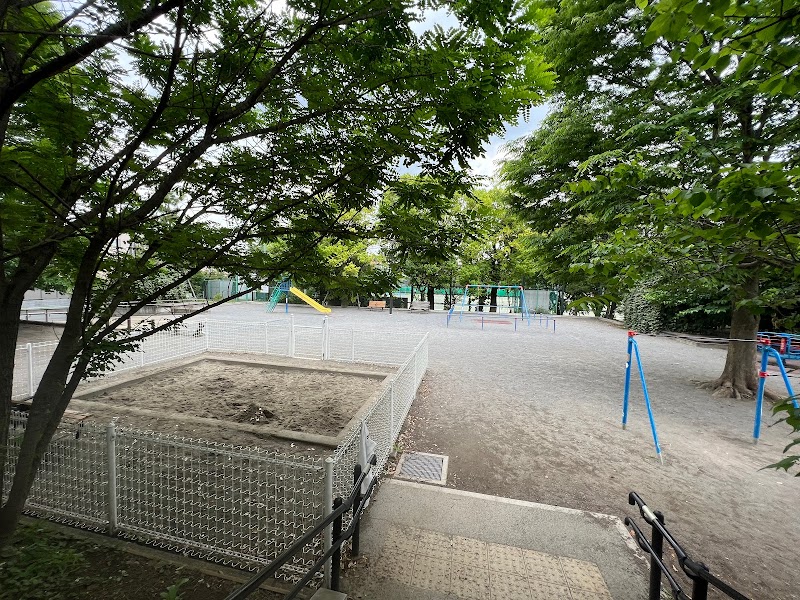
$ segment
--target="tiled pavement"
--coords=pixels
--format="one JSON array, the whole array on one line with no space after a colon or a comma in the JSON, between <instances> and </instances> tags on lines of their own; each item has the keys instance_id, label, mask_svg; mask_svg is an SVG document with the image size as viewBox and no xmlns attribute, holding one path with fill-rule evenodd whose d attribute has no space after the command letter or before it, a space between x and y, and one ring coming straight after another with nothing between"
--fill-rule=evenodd
<instances>
[{"instance_id":1,"label":"tiled pavement","mask_svg":"<svg viewBox=\"0 0 800 600\"><path fill-rule=\"evenodd\" d=\"M620 520L614 517L393 479L383 482L366 515L361 529L361 558L343 573L343 589L352 600L611 600L640 600L647 597L646 567Z\"/></svg>"},{"instance_id":2,"label":"tiled pavement","mask_svg":"<svg viewBox=\"0 0 800 600\"><path fill-rule=\"evenodd\" d=\"M372 573L377 577L392 580L405 585L441 593L467 600L612 600L598 567L593 563L512 546L484 542L477 539L443 534L438 532L416 528L390 526Z\"/></svg>"}]
</instances>

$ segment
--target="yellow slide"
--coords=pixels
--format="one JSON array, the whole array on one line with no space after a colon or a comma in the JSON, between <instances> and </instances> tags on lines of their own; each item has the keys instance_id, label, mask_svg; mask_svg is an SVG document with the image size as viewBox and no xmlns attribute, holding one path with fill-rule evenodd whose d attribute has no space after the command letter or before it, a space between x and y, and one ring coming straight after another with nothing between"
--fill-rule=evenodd
<instances>
[{"instance_id":1,"label":"yellow slide","mask_svg":"<svg viewBox=\"0 0 800 600\"><path fill-rule=\"evenodd\" d=\"M299 289L295 287L291 287L289 291L311 306L321 313L331 313L331 309L323 306L311 298Z\"/></svg>"}]
</instances>

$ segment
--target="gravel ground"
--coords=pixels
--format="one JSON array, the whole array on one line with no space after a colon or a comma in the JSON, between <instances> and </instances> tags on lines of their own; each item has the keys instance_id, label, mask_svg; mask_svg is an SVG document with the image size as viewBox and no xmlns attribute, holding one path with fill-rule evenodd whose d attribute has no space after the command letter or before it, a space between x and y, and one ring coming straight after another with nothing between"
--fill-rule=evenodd
<instances>
[{"instance_id":1,"label":"gravel ground","mask_svg":"<svg viewBox=\"0 0 800 600\"><path fill-rule=\"evenodd\" d=\"M511 324L494 324L482 331L474 320L446 328L444 314L335 309L329 317L331 324L389 331L430 331L430 366L402 437L408 449L449 455L449 487L617 515L635 514L627 504L627 491L637 490L652 508L663 511L672 532L694 558L705 562L712 571L753 598L798 599L795 550L800 539L800 521L795 516L800 490L800 478L761 468L779 459L789 438L786 426L764 427L760 444L751 444L754 402L714 399L698 384L712 380L722 372L725 349L692 346L674 339L640 336L639 344L665 462L663 467L656 458L638 378L634 373L628 429L620 427L626 353L626 331L595 319L563 317L558 319L556 333L535 323L514 332ZM265 320L264 304L240 303L213 309L207 318L226 320ZM322 316L305 307L292 306L295 323L319 322ZM286 318L278 311L269 318Z\"/></svg>"}]
</instances>

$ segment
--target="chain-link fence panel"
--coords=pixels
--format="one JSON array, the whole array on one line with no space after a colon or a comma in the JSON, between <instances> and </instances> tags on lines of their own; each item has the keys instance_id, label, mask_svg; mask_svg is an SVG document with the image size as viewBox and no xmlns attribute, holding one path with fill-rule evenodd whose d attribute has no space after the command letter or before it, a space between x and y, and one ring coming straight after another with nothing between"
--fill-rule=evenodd
<instances>
[{"instance_id":1,"label":"chain-link fence panel","mask_svg":"<svg viewBox=\"0 0 800 600\"><path fill-rule=\"evenodd\" d=\"M226 445L138 431L120 430L116 440L117 474L118 529L124 535L147 541L155 545L187 551L191 554L246 568L270 562L322 516L323 472L321 460L253 449L240 449ZM292 578L313 564L313 549L308 549L283 571L283 578Z\"/></svg>"},{"instance_id":2,"label":"chain-link fence panel","mask_svg":"<svg viewBox=\"0 0 800 600\"><path fill-rule=\"evenodd\" d=\"M293 356L300 358L307 358L320 360L323 358L324 350L323 344L324 340L324 327L300 326L294 326L293 330L294 338L294 352Z\"/></svg>"},{"instance_id":3,"label":"chain-link fence panel","mask_svg":"<svg viewBox=\"0 0 800 600\"><path fill-rule=\"evenodd\" d=\"M78 423L62 422L52 439L43 457L26 504L26 511L78 526L99 529L105 528L107 521L108 458L105 432L102 427ZM7 461L3 486L6 497L11 486L27 422L27 413L13 411L11 418Z\"/></svg>"}]
</instances>

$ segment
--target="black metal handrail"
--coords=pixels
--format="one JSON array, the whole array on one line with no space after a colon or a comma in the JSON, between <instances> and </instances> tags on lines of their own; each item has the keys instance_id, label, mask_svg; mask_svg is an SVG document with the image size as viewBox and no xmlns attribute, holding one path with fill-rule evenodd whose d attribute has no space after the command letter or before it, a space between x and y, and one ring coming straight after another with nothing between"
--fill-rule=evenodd
<instances>
[{"instance_id":1,"label":"black metal handrail","mask_svg":"<svg viewBox=\"0 0 800 600\"><path fill-rule=\"evenodd\" d=\"M338 497L334 500L332 512L321 520L311 529L296 540L273 561L239 588L227 596L224 600L243 600L259 588L262 583L271 577L327 527L332 524L332 545L312 566L294 587L284 596L284 600L290 600L296 597L305 586L319 571L328 559L332 557L331 580L331 588L338 592L341 566L341 547L348 539L353 538L351 553L356 556L359 552L360 522L363 511L377 481L377 476L371 479L365 493L361 493L362 484L377 462L377 457L373 454L369 461L369 468L362 472L361 466L357 464L354 469L354 485L346 500ZM351 522L346 530L342 531L342 516L352 508L353 514Z\"/></svg>"},{"instance_id":2,"label":"black metal handrail","mask_svg":"<svg viewBox=\"0 0 800 600\"><path fill-rule=\"evenodd\" d=\"M649 600L660 600L662 575L667 579L675 600L707 600L709 584L735 600L749 600L747 597L710 573L706 565L691 559L683 548L666 528L663 514L658 511L652 511L636 492L630 492L628 498L629 504L638 506L641 515L652 528L652 537L650 541L634 520L626 516L624 524L632 529L632 535L642 550L650 554L650 571ZM678 581L663 561L663 546L664 540L672 547L678 559L679 566L692 582L692 596L687 595Z\"/></svg>"}]
</instances>

